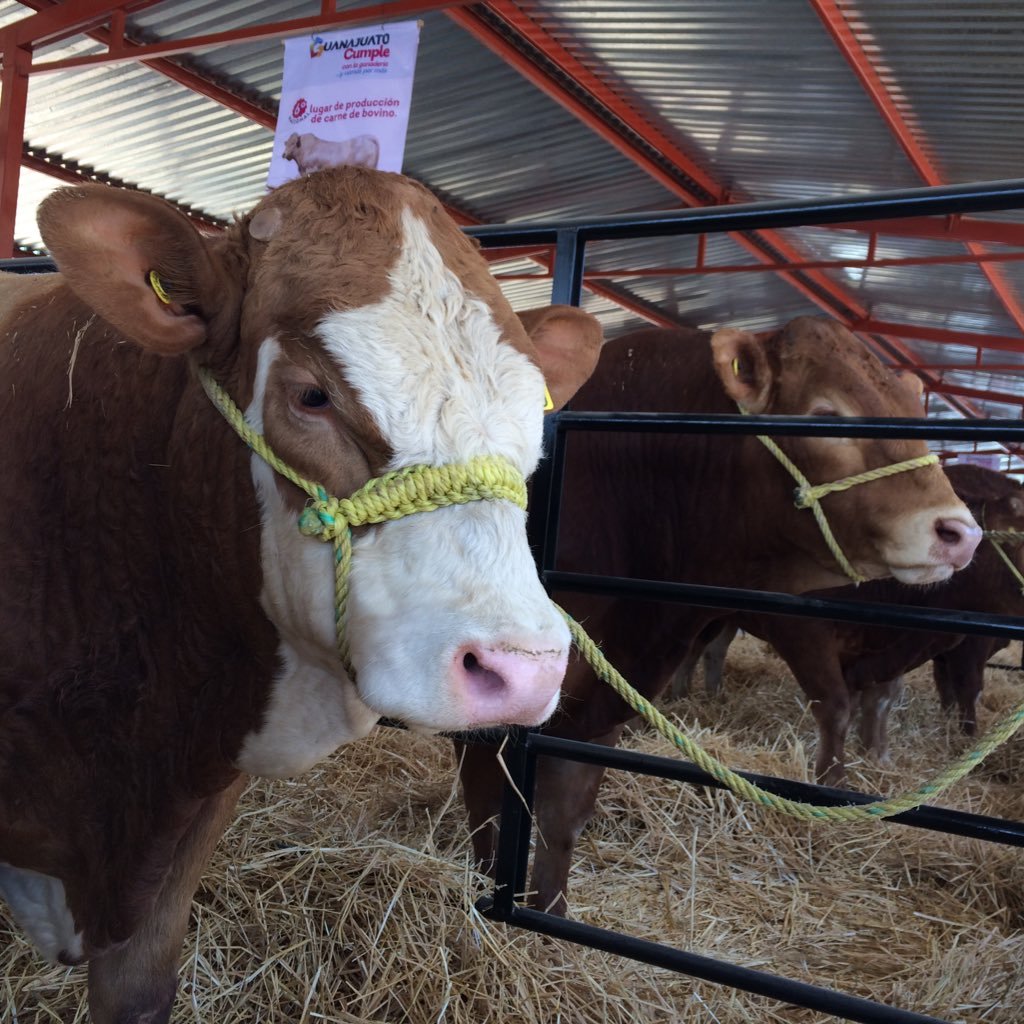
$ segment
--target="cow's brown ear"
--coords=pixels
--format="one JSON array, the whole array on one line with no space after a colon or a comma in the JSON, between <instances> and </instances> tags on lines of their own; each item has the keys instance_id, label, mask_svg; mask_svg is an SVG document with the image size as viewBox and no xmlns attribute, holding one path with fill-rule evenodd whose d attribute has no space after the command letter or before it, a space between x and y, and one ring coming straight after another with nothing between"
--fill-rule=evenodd
<instances>
[{"instance_id":1,"label":"cow's brown ear","mask_svg":"<svg viewBox=\"0 0 1024 1024\"><path fill-rule=\"evenodd\" d=\"M561 408L587 380L593 372L600 353L603 337L601 325L595 317L575 307L566 305L552 305L517 314L535 347L554 410Z\"/></svg>"},{"instance_id":2,"label":"cow's brown ear","mask_svg":"<svg viewBox=\"0 0 1024 1024\"><path fill-rule=\"evenodd\" d=\"M921 377L911 371L893 370L892 373L900 386L913 397L916 402L923 405L924 395L924 384Z\"/></svg>"},{"instance_id":3,"label":"cow's brown ear","mask_svg":"<svg viewBox=\"0 0 1024 1024\"><path fill-rule=\"evenodd\" d=\"M717 330L710 339L716 371L728 395L747 412L756 414L764 412L768 404L773 384L771 368L765 350L763 339L748 332L732 328Z\"/></svg>"},{"instance_id":4,"label":"cow's brown ear","mask_svg":"<svg viewBox=\"0 0 1024 1024\"><path fill-rule=\"evenodd\" d=\"M41 203L37 217L42 236L70 288L105 320L140 345L162 355L174 355L200 346L207 338L207 320L215 308L222 278L202 237L184 215L156 197L98 184L56 190Z\"/></svg>"}]
</instances>

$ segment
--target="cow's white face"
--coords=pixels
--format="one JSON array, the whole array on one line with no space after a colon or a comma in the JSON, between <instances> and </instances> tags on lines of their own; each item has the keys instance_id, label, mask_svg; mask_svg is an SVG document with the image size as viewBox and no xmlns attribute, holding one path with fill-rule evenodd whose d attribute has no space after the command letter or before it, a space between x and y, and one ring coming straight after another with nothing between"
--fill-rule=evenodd
<instances>
[{"instance_id":1,"label":"cow's white face","mask_svg":"<svg viewBox=\"0 0 1024 1024\"><path fill-rule=\"evenodd\" d=\"M567 306L532 312L520 325L481 256L426 188L401 176L346 165L305 175L275 189L217 239L201 236L177 210L151 196L97 186L57 190L40 207L39 224L69 287L112 328L145 350L171 359L189 353L225 386L282 459L341 498L392 467L462 461L480 454L502 456L528 474L539 458L545 376L556 407L566 402L594 370L602 336L595 319ZM567 658L568 631L541 589L527 548L523 512L505 503L476 502L357 531L346 625L356 682L347 678L335 649L333 556L329 545L301 536L296 526L305 496L254 456L250 466L260 508L260 599L280 638L280 667L271 685L255 668L251 696L265 709L261 725L242 739L237 765L246 771L278 775L303 770L341 743L365 734L382 714L424 730L541 721L553 711ZM227 432L211 433L207 450L196 452L193 432L214 413L193 379L175 400L190 429L172 432L168 455L199 475L182 477L180 492L204 527L204 545L235 535L243 558L251 557L252 537L206 493L205 469L237 471L241 443ZM233 643L267 624L253 609L229 602L210 627L228 630ZM231 572L257 578L250 565L231 562Z\"/></svg>"},{"instance_id":2,"label":"cow's white face","mask_svg":"<svg viewBox=\"0 0 1024 1024\"><path fill-rule=\"evenodd\" d=\"M260 458L253 456L253 473L263 511L264 607L282 635L284 665L264 728L247 740L239 765L247 772L278 775L303 769L340 743L365 734L382 714L428 731L511 722L538 724L554 711L570 645L567 628L540 585L526 539L524 512L510 503L482 501L420 514L361 531L355 538L346 625L357 686L345 678L335 648L332 549L298 534L293 496ZM403 249L389 273L389 288L377 302L326 315L315 329L316 341L347 394L354 395L392 454L388 468L461 462L479 455L502 455L528 476L540 458L544 379L532 360L505 340L490 305L470 294L445 263L422 220L407 210L403 217ZM325 450L337 449L336 422L275 396L276 390L308 386L276 338L267 338L260 352L249 422L273 440L280 418L305 419L314 445L320 435Z\"/></svg>"}]
</instances>

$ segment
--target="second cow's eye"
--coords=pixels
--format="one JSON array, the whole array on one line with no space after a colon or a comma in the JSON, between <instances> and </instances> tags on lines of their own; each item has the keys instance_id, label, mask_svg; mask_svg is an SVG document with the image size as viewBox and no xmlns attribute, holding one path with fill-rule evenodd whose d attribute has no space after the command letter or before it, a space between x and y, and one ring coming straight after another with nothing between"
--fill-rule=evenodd
<instances>
[{"instance_id":1,"label":"second cow's eye","mask_svg":"<svg viewBox=\"0 0 1024 1024\"><path fill-rule=\"evenodd\" d=\"M307 387L301 392L300 399L300 403L303 408L311 410L317 410L324 409L328 406L329 400L328 396L324 390L314 387Z\"/></svg>"},{"instance_id":2,"label":"second cow's eye","mask_svg":"<svg viewBox=\"0 0 1024 1024\"><path fill-rule=\"evenodd\" d=\"M809 415L813 417L818 417L839 416L838 410L830 403L822 401L815 404L811 409Z\"/></svg>"}]
</instances>

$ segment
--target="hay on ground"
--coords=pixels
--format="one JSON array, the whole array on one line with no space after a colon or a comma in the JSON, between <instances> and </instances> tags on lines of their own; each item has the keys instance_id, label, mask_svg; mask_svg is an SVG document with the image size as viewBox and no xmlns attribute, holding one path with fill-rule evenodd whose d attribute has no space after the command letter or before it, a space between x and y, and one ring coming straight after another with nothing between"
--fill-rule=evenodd
<instances>
[{"instance_id":1,"label":"hay on ground","mask_svg":"<svg viewBox=\"0 0 1024 1024\"><path fill-rule=\"evenodd\" d=\"M196 897L173 1021L213 1024L365 1024L632 1024L636 1022L824 1024L832 1018L486 922L472 906L487 884L473 869L450 748L445 742L381 729L296 781L251 784ZM1024 858L1014 849L892 825L811 826L739 804L729 795L612 771L601 793L598 815L582 837L570 884L573 915L594 924L966 1024L1019 1024L1024 1000ZM679 722L715 754L735 767L807 780L814 747L814 720L784 665L758 641L742 637L731 650L722 700L713 701L699 692L668 707ZM849 747L850 785L889 794L928 778L966 743L939 710L927 668L909 676L906 696L892 718L893 763L881 767L860 756L855 739ZM11 1024L85 1022L84 970L46 967L4 917L0 917L0 1019ZM1009 818L1024 818L1020 780L1024 746L1018 738L949 794L946 806ZM990 669L980 711L981 729L1024 696L1024 677ZM626 741L638 750L671 755L664 739L640 729ZM1016 643L999 658L1020 664Z\"/></svg>"}]
</instances>

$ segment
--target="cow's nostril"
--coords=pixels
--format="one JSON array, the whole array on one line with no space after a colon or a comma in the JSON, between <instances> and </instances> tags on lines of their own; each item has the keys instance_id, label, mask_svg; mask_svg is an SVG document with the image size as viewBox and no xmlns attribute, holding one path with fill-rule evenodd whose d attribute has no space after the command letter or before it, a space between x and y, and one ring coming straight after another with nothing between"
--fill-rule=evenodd
<instances>
[{"instance_id":1,"label":"cow's nostril","mask_svg":"<svg viewBox=\"0 0 1024 1024\"><path fill-rule=\"evenodd\" d=\"M962 539L960 533L942 525L937 525L936 532L940 540L944 543L950 545L958 544Z\"/></svg>"},{"instance_id":2,"label":"cow's nostril","mask_svg":"<svg viewBox=\"0 0 1024 1024\"><path fill-rule=\"evenodd\" d=\"M463 665L468 672L473 672L479 669L479 663L477 658L473 652L467 652L463 659Z\"/></svg>"}]
</instances>

